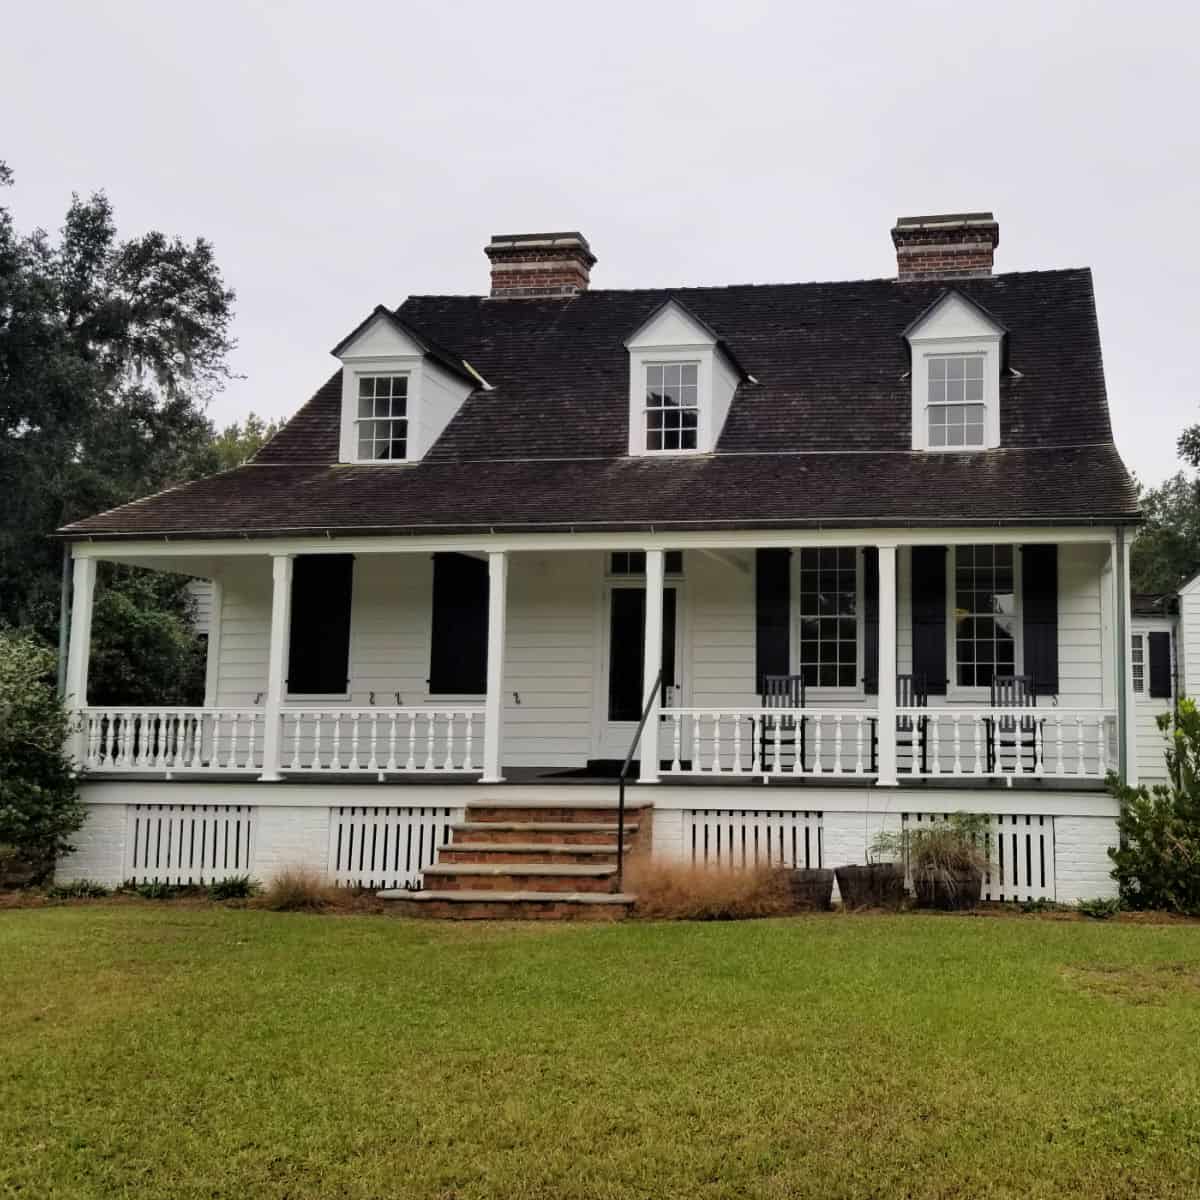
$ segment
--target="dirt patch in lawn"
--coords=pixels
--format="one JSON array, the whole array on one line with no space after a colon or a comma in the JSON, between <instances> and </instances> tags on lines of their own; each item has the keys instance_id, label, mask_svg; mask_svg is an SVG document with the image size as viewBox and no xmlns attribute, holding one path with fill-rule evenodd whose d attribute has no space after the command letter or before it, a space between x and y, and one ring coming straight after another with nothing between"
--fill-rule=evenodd
<instances>
[{"instance_id":1,"label":"dirt patch in lawn","mask_svg":"<svg viewBox=\"0 0 1200 1200\"><path fill-rule=\"evenodd\" d=\"M1175 962L1150 964L1086 964L1063 968L1063 976L1071 986L1086 993L1133 1005L1162 1005L1174 996L1200 996L1200 962Z\"/></svg>"}]
</instances>

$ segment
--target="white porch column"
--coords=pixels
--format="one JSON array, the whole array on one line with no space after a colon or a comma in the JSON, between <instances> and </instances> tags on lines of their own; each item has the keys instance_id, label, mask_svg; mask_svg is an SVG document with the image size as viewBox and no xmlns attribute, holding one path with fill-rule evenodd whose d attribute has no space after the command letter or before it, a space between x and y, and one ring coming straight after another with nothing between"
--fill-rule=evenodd
<instances>
[{"instance_id":1,"label":"white porch column","mask_svg":"<svg viewBox=\"0 0 1200 1200\"><path fill-rule=\"evenodd\" d=\"M211 600L206 659L204 707L215 707L217 703L223 608L223 585L220 579L211 579Z\"/></svg>"},{"instance_id":2,"label":"white porch column","mask_svg":"<svg viewBox=\"0 0 1200 1200\"><path fill-rule=\"evenodd\" d=\"M664 552L660 550L646 550L645 618L644 627L643 706L650 697L650 689L655 688L649 714L642 734L639 779L641 783L657 783L659 779L659 732L662 689L653 687L662 667L664 583Z\"/></svg>"},{"instance_id":3,"label":"white porch column","mask_svg":"<svg viewBox=\"0 0 1200 1200\"><path fill-rule=\"evenodd\" d=\"M290 637L291 597L293 569L292 555L278 554L272 556L272 606L268 660L268 669L263 746L263 766L260 779L264 781L278 781L281 777L279 771L281 736L281 718L286 690L286 677Z\"/></svg>"},{"instance_id":4,"label":"white porch column","mask_svg":"<svg viewBox=\"0 0 1200 1200\"><path fill-rule=\"evenodd\" d=\"M1126 529L1118 529L1115 559L1116 615L1119 679L1117 691L1118 710L1119 772L1127 786L1138 786L1137 751L1137 726L1135 718L1135 695L1133 684L1130 620L1132 605L1130 561L1130 537Z\"/></svg>"},{"instance_id":5,"label":"white porch column","mask_svg":"<svg viewBox=\"0 0 1200 1200\"><path fill-rule=\"evenodd\" d=\"M489 595L487 653L487 667L483 759L483 773L480 783L503 782L502 765L504 697L503 687L506 646L506 628L508 557L506 552L490 552L488 556L489 578Z\"/></svg>"},{"instance_id":6,"label":"white porch column","mask_svg":"<svg viewBox=\"0 0 1200 1200\"><path fill-rule=\"evenodd\" d=\"M896 588L896 546L882 544L878 549L879 616L878 639L878 731L877 786L897 786L896 750L897 605Z\"/></svg>"},{"instance_id":7,"label":"white porch column","mask_svg":"<svg viewBox=\"0 0 1200 1200\"><path fill-rule=\"evenodd\" d=\"M73 562L72 601L69 642L63 701L68 709L81 709L87 706L88 675L96 566L96 559L76 557ZM82 766L86 756L86 724L81 721L76 724L73 720L68 738L68 750L78 766Z\"/></svg>"}]
</instances>

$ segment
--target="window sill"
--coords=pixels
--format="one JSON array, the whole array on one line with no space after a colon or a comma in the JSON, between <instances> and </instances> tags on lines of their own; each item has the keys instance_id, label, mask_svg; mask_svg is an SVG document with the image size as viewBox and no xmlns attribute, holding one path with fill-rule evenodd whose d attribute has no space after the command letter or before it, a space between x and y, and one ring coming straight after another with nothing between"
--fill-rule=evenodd
<instances>
[{"instance_id":1,"label":"window sill","mask_svg":"<svg viewBox=\"0 0 1200 1200\"><path fill-rule=\"evenodd\" d=\"M424 698L423 704L441 706L457 704L480 704L486 701L486 693L431 693Z\"/></svg>"},{"instance_id":2,"label":"window sill","mask_svg":"<svg viewBox=\"0 0 1200 1200\"><path fill-rule=\"evenodd\" d=\"M290 693L284 697L283 704L295 703L300 704L338 702L349 702L352 697L350 692L343 692L339 693Z\"/></svg>"}]
</instances>

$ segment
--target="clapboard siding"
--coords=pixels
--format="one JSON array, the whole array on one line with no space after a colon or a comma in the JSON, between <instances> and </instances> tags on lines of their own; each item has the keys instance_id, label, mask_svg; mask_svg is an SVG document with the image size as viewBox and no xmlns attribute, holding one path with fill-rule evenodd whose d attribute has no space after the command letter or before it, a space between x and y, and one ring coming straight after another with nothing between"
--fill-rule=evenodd
<instances>
[{"instance_id":1,"label":"clapboard siding","mask_svg":"<svg viewBox=\"0 0 1200 1200\"><path fill-rule=\"evenodd\" d=\"M1076 544L1061 544L1058 555L1058 616L1059 705L1065 707L1101 707L1103 703L1103 666L1101 602L1101 576L1107 547Z\"/></svg>"},{"instance_id":2,"label":"clapboard siding","mask_svg":"<svg viewBox=\"0 0 1200 1200\"><path fill-rule=\"evenodd\" d=\"M369 705L372 692L378 705L395 704L398 692L401 704L422 703L428 695L430 624L433 571L431 556L424 554L398 555L361 555L356 558L351 616L350 682L353 704Z\"/></svg>"},{"instance_id":3,"label":"clapboard siding","mask_svg":"<svg viewBox=\"0 0 1200 1200\"><path fill-rule=\"evenodd\" d=\"M1153 632L1173 634L1170 641L1171 657L1170 662L1173 687L1178 666L1177 657L1181 649L1178 629L1170 619L1134 619L1130 626L1132 634L1141 636L1143 642L1144 666L1144 691L1135 695L1134 714L1136 741L1136 759L1139 782L1152 784L1166 780L1165 738L1157 725L1157 716L1171 711L1172 697L1150 697L1149 634Z\"/></svg>"},{"instance_id":4,"label":"clapboard siding","mask_svg":"<svg viewBox=\"0 0 1200 1200\"><path fill-rule=\"evenodd\" d=\"M221 575L223 586L220 652L215 692L217 705L221 707L252 707L267 688L267 660L269 645L272 582L270 560L265 559L232 559L223 567Z\"/></svg>"},{"instance_id":5,"label":"clapboard siding","mask_svg":"<svg viewBox=\"0 0 1200 1200\"><path fill-rule=\"evenodd\" d=\"M684 663L684 695L692 705L717 708L751 705L757 701L755 678L755 594L753 554L738 557L736 561L691 552L685 556L686 598L690 616L691 665L690 676Z\"/></svg>"},{"instance_id":6,"label":"clapboard siding","mask_svg":"<svg viewBox=\"0 0 1200 1200\"><path fill-rule=\"evenodd\" d=\"M595 661L597 586L603 566L602 556L594 553L567 553L550 555L516 554L510 560L504 696L504 763L508 766L581 767L592 754L592 713Z\"/></svg>"},{"instance_id":7,"label":"clapboard siding","mask_svg":"<svg viewBox=\"0 0 1200 1200\"><path fill-rule=\"evenodd\" d=\"M1182 652L1180 685L1183 693L1195 697L1200 697L1200 579L1196 579L1180 596L1179 636Z\"/></svg>"}]
</instances>

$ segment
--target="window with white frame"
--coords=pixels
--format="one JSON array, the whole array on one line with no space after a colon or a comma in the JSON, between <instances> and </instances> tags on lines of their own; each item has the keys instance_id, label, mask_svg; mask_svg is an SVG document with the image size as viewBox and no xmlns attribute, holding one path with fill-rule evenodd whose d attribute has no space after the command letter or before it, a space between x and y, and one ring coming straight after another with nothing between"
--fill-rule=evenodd
<instances>
[{"instance_id":1,"label":"window with white frame","mask_svg":"<svg viewBox=\"0 0 1200 1200\"><path fill-rule=\"evenodd\" d=\"M930 447L982 447L985 439L984 355L932 356L928 361L928 401L927 405L928 443Z\"/></svg>"},{"instance_id":2,"label":"window with white frame","mask_svg":"<svg viewBox=\"0 0 1200 1200\"><path fill-rule=\"evenodd\" d=\"M408 427L407 401L408 395L408 376L404 374L389 375L361 375L358 379L358 408L356 424L359 461L387 461L402 460L407 457Z\"/></svg>"},{"instance_id":3,"label":"window with white frame","mask_svg":"<svg viewBox=\"0 0 1200 1200\"><path fill-rule=\"evenodd\" d=\"M620 577L646 575L646 555L644 551L615 551L610 553L609 562L609 575ZM682 551L668 551L664 551L664 575L682 575Z\"/></svg>"},{"instance_id":4,"label":"window with white frame","mask_svg":"<svg viewBox=\"0 0 1200 1200\"><path fill-rule=\"evenodd\" d=\"M696 450L698 445L699 409L698 363L646 363L645 415L646 449L650 451L665 451Z\"/></svg>"},{"instance_id":5,"label":"window with white frame","mask_svg":"<svg viewBox=\"0 0 1200 1200\"><path fill-rule=\"evenodd\" d=\"M1142 634L1134 634L1131 640L1131 659L1133 690L1138 694L1143 694L1145 690L1145 674L1144 641Z\"/></svg>"},{"instance_id":6,"label":"window with white frame","mask_svg":"<svg viewBox=\"0 0 1200 1200\"><path fill-rule=\"evenodd\" d=\"M954 621L953 640L956 684L960 687L990 687L996 676L1011 675L1016 672L1017 638L1018 624L1015 549L1012 545L965 545L956 547L953 586Z\"/></svg>"},{"instance_id":7,"label":"window with white frame","mask_svg":"<svg viewBox=\"0 0 1200 1200\"><path fill-rule=\"evenodd\" d=\"M858 680L858 590L857 551L851 547L803 549L799 553L799 603L800 635L798 641L798 669L806 687L855 687Z\"/></svg>"}]
</instances>

